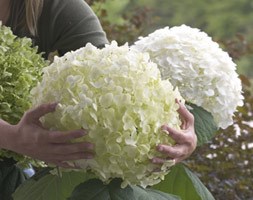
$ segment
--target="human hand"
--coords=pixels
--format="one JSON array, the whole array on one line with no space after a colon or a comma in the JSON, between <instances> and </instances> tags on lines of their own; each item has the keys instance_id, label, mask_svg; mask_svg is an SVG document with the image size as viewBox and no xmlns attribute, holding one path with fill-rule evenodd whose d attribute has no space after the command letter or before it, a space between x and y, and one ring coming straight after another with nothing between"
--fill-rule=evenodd
<instances>
[{"instance_id":1,"label":"human hand","mask_svg":"<svg viewBox=\"0 0 253 200\"><path fill-rule=\"evenodd\" d=\"M169 146L165 144L160 144L157 146L157 150L163 154L167 155L167 159L174 159L175 163L177 163L183 160L191 155L195 149L197 145L197 137L195 133L194 124L194 117L187 109L182 103L177 100L176 101L179 105L179 107L178 112L182 121L181 130L177 130L170 127L166 125L164 125L160 128L164 131L174 139L176 143L174 146ZM156 157L152 159L152 162L156 164L162 164L167 160L157 157Z\"/></svg>"},{"instance_id":2,"label":"human hand","mask_svg":"<svg viewBox=\"0 0 253 200\"><path fill-rule=\"evenodd\" d=\"M52 104L44 104L37 107L26 112L18 124L13 126L13 130L8 141L5 148L11 150L15 152L29 156L35 159L39 159L48 163L67 168L71 167L65 161L75 160L82 159L88 159L93 157L93 144L86 142L75 143L71 143L71 140L81 137L87 134L87 131L83 130L67 131L63 132L59 131L49 131L43 127L39 120L42 116L46 114L54 111L57 105L56 103Z\"/></svg>"}]
</instances>

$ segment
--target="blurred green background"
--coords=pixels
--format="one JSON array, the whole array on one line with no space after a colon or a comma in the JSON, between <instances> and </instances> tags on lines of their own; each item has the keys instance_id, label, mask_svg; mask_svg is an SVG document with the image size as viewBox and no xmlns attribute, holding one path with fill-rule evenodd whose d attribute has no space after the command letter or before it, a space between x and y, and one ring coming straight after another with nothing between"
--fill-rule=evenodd
<instances>
[{"instance_id":1,"label":"blurred green background","mask_svg":"<svg viewBox=\"0 0 253 200\"><path fill-rule=\"evenodd\" d=\"M123 25L129 22L129 16L134 15L139 16L141 21L139 26L142 26L140 34L145 35L152 32L156 29L166 26L175 26L185 24L203 30L216 41L231 42L236 39L243 40L242 44L233 48L246 55L240 56L240 60L234 60L238 65L238 73L253 77L253 69L252 62L253 64L252 48L251 51L251 55L245 53L245 46L253 41L253 0L155 0L107 0L105 1L92 1L96 2L93 6L94 10L98 11L102 9L107 11L106 16L104 16L109 23L116 25ZM132 42L137 38L132 38L125 41L126 42ZM120 36L111 39L118 39L123 40L119 37L128 38L124 36ZM140 16L141 14L146 16Z\"/></svg>"},{"instance_id":2,"label":"blurred green background","mask_svg":"<svg viewBox=\"0 0 253 200\"><path fill-rule=\"evenodd\" d=\"M197 148L193 155L184 162L198 175L201 180L208 188L214 196L216 200L253 200L253 93L253 0L247 0L154 0L87 0L98 16L110 40L116 40L121 44L127 42L131 44L140 36L144 36L159 28L166 26L170 27L185 24L192 27L199 28L213 38L213 40L219 43L223 50L227 51L237 65L237 71L240 75L243 84L244 106L239 108L234 117L234 124L224 130L219 130L211 142Z\"/></svg>"}]
</instances>

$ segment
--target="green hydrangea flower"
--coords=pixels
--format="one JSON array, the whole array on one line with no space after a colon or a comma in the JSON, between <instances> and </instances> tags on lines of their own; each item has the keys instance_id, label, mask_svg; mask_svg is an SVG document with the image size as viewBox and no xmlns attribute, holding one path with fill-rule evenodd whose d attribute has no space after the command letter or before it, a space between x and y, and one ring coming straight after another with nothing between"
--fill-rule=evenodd
<instances>
[{"instance_id":1,"label":"green hydrangea flower","mask_svg":"<svg viewBox=\"0 0 253 200\"><path fill-rule=\"evenodd\" d=\"M20 119L25 111L30 108L31 104L30 91L32 87L34 87L41 77L41 69L48 64L37 51L37 47L32 47L32 41L27 38L19 38L13 34L10 28L4 26L0 23L0 91L0 118L12 124L16 124ZM26 164L29 159L21 155L18 155L9 151L1 150L0 153L0 158L5 157L12 157L16 160L22 162L20 163Z\"/></svg>"}]
</instances>

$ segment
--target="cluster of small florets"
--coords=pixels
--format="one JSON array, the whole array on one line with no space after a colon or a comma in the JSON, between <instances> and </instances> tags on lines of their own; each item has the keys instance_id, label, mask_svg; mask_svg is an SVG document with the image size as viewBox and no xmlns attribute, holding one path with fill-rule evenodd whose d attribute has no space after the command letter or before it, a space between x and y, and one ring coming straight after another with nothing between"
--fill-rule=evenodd
<instances>
[{"instance_id":1,"label":"cluster of small florets","mask_svg":"<svg viewBox=\"0 0 253 200\"><path fill-rule=\"evenodd\" d=\"M202 32L198 29L184 25L171 28L167 27L157 30L146 37L142 37L131 47L139 51L149 53L151 60L157 64L162 74L162 79L168 79L175 86L177 86L181 94L186 101L193 103L204 108L212 114L218 127L225 128L233 123L233 116L238 106L242 106L243 102L242 89L241 82L236 71L236 65L232 60L228 53L222 50L217 43L212 40L206 33Z\"/></svg>"},{"instance_id":2,"label":"cluster of small florets","mask_svg":"<svg viewBox=\"0 0 253 200\"><path fill-rule=\"evenodd\" d=\"M179 128L181 123L177 112L178 106L174 99L182 99L178 91L172 86L168 80L162 80L160 72L155 63L150 62L148 54L132 50L126 45L118 47L116 41L102 49L99 49L90 44L76 51L68 53L62 57L56 58L52 64L44 69L42 81L39 85L32 90L34 105L36 105L47 102L59 102L59 106L55 112L47 115L44 119L43 124L48 128L60 130L85 129L89 130L89 134L82 139L93 143L95 147L95 155L94 159L74 161L76 166L80 167L84 170L89 170L95 174L99 178L105 182L109 182L113 178L123 178L122 187L131 184L140 185L144 187L160 182L169 171L168 168L175 163L169 160L159 167L150 161L155 156L161 156L156 150L156 146L160 143L171 145L174 143L170 137L160 131L162 125L168 123L175 128Z\"/></svg>"}]
</instances>

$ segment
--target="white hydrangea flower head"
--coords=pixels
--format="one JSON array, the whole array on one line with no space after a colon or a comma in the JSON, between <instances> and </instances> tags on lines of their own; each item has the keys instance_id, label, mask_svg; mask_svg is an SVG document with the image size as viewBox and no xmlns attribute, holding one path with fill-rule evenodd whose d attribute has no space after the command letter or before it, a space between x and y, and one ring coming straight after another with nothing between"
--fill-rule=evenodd
<instances>
[{"instance_id":1,"label":"white hydrangea flower head","mask_svg":"<svg viewBox=\"0 0 253 200\"><path fill-rule=\"evenodd\" d=\"M179 107L175 99L183 100L179 93L168 80L162 80L159 69L155 63L151 62L148 54L137 51L131 50L127 44L119 47L115 41L103 49L99 49L90 44L78 50L70 52L61 57L56 57L53 63L49 66L45 68L42 80L32 91L34 105L49 102L59 102L59 105L54 113L50 113L42 119L42 123L48 128L60 130L87 129L89 134L80 139L93 143L95 147L95 155L94 159L84 160L79 160L72 163L82 168L82 170L90 170L98 176L103 182L108 182L113 178L123 178L122 188L129 184L140 185L144 187L160 182L169 171L168 168L175 163L169 159L163 166L152 164L150 159L156 156L165 157L156 151L156 146L161 143L171 145L175 142L166 134L162 133L160 129L163 124L167 123L171 126L179 129L181 122L177 110ZM159 170L156 169L160 166Z\"/></svg>"},{"instance_id":2,"label":"white hydrangea flower head","mask_svg":"<svg viewBox=\"0 0 253 200\"><path fill-rule=\"evenodd\" d=\"M130 48L149 53L151 60L157 64L161 72L163 79L169 79L174 86L177 86L181 94L185 100L202 107L212 114L218 127L225 128L233 123L233 116L238 106L243 106L243 100L241 82L236 71L236 65L228 54L219 47L218 43L214 42L205 32L201 32L199 29L190 27L185 25L170 28L166 27L155 31L146 37L140 37L138 41Z\"/></svg>"}]
</instances>

